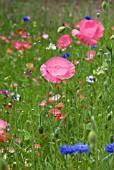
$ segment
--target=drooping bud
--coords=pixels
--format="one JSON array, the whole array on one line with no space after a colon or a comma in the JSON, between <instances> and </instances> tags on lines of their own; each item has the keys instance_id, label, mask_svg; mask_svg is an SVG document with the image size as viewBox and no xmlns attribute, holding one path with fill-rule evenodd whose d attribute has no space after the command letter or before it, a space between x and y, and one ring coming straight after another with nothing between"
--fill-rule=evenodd
<instances>
[{"instance_id":1,"label":"drooping bud","mask_svg":"<svg viewBox=\"0 0 114 170\"><path fill-rule=\"evenodd\" d=\"M59 27L57 31L58 33L62 33L65 29L65 26L60 26L62 27Z\"/></svg>"},{"instance_id":2,"label":"drooping bud","mask_svg":"<svg viewBox=\"0 0 114 170\"><path fill-rule=\"evenodd\" d=\"M88 139L90 147L93 149L94 148L96 144L97 138L96 132L92 130L92 132L91 130L88 136Z\"/></svg>"},{"instance_id":3,"label":"drooping bud","mask_svg":"<svg viewBox=\"0 0 114 170\"><path fill-rule=\"evenodd\" d=\"M44 129L41 125L38 129L39 133L42 134L43 134Z\"/></svg>"},{"instance_id":4,"label":"drooping bud","mask_svg":"<svg viewBox=\"0 0 114 170\"><path fill-rule=\"evenodd\" d=\"M111 113L110 112L107 116L107 120L110 121L112 117Z\"/></svg>"}]
</instances>

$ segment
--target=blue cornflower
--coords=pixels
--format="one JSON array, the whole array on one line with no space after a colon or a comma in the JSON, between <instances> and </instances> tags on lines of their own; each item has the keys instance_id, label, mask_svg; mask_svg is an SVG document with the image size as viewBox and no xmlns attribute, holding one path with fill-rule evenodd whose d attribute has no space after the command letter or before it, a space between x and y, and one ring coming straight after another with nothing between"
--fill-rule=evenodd
<instances>
[{"instance_id":1,"label":"blue cornflower","mask_svg":"<svg viewBox=\"0 0 114 170\"><path fill-rule=\"evenodd\" d=\"M23 16L23 21L27 22L31 19L27 16L25 16L24 18Z\"/></svg>"},{"instance_id":2,"label":"blue cornflower","mask_svg":"<svg viewBox=\"0 0 114 170\"><path fill-rule=\"evenodd\" d=\"M70 146L66 145L65 146L61 146L60 149L61 154L70 154L74 152L75 150L74 146Z\"/></svg>"},{"instance_id":3,"label":"blue cornflower","mask_svg":"<svg viewBox=\"0 0 114 170\"><path fill-rule=\"evenodd\" d=\"M97 47L95 44L94 46L90 46L91 51L92 49Z\"/></svg>"},{"instance_id":4,"label":"blue cornflower","mask_svg":"<svg viewBox=\"0 0 114 170\"><path fill-rule=\"evenodd\" d=\"M77 155L83 152L88 153L90 152L89 145L87 144L79 143L74 145L75 149L75 151L74 155Z\"/></svg>"},{"instance_id":5,"label":"blue cornflower","mask_svg":"<svg viewBox=\"0 0 114 170\"><path fill-rule=\"evenodd\" d=\"M85 19L87 20L91 20L93 19L89 16L85 16L84 20Z\"/></svg>"},{"instance_id":6,"label":"blue cornflower","mask_svg":"<svg viewBox=\"0 0 114 170\"><path fill-rule=\"evenodd\" d=\"M70 53L66 52L62 55L62 58L68 59L69 56L70 58Z\"/></svg>"},{"instance_id":7,"label":"blue cornflower","mask_svg":"<svg viewBox=\"0 0 114 170\"><path fill-rule=\"evenodd\" d=\"M107 144L105 149L106 149L107 152L112 153L114 152L114 143L110 143L112 144Z\"/></svg>"}]
</instances>

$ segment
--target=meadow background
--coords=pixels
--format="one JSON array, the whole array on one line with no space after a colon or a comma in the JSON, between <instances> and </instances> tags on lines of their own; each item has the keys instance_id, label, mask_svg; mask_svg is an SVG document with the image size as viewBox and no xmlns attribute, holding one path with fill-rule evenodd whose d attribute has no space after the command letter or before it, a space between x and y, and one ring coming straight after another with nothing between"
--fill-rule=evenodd
<instances>
[{"instance_id":1,"label":"meadow background","mask_svg":"<svg viewBox=\"0 0 114 170\"><path fill-rule=\"evenodd\" d=\"M7 43L0 38L0 91L6 89L10 95L7 99L3 94L0 94L0 118L8 123L7 129L5 131L11 136L4 142L0 142L0 165L2 170L10 169L13 170L45 170L54 170L52 169L61 170L114 170L114 154L107 153L105 149L107 144L114 143L114 58L114 47L113 40L110 39L114 32L111 28L114 24L113 15L114 17L114 1L107 1L107 8L103 10L101 0L96 1L90 0L84 1L64 0L47 0L43 1L39 0L0 0L0 36L6 36L10 43ZM77 38L72 37L71 32L75 24L86 17L84 16L89 16L99 21L104 25L105 29L103 37L98 42L97 46L94 50L96 51L96 55L91 64L85 60L86 54L90 49L85 44L76 44ZM70 53L69 61L73 62L75 60L79 61L79 64L75 66L76 71L74 76L67 81L63 81L59 84L51 83L45 80L41 74L40 69L41 65L45 63L50 58L56 56L60 56L60 58L65 51ZM72 154L62 155L59 150L60 146L69 145L81 142L90 146L90 154L82 153L76 156ZM69 47L63 52L57 49L53 50L48 48L50 43L56 44L58 40L63 34L69 34L73 41L70 47ZM21 43L27 40L18 34L20 28L28 33L28 39L31 45L30 49L26 49L22 52L15 49L12 44L12 40L19 40ZM53 108L61 101L65 106L61 109L61 112L66 114L66 116L60 120L56 120L56 117L48 112ZM66 28L63 33L57 33L57 29L65 23L69 23L71 28ZM53 102L49 102L49 97L57 95L58 93L61 98ZM95 78L95 82L91 84L86 81L86 78L91 75ZM27 68L31 69L32 73L29 78L23 73L28 71ZM42 31L49 35L48 39L42 38ZM30 20L27 22L22 21L24 16L29 16ZM38 106L44 100L48 101L44 107ZM92 131L92 144L87 138ZM32 67L28 66L27 63L33 63ZM14 37L10 36L12 32L16 35ZM7 51L8 48L12 49L11 53ZM95 15L99 12L101 16ZM17 100L17 94L19 95Z\"/></svg>"}]
</instances>

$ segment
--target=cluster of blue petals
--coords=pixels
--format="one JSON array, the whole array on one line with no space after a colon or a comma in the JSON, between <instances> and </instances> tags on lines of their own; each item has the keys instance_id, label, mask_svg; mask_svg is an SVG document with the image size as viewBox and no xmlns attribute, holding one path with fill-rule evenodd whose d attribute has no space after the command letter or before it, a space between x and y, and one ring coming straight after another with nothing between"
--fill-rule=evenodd
<instances>
[{"instance_id":1,"label":"cluster of blue petals","mask_svg":"<svg viewBox=\"0 0 114 170\"><path fill-rule=\"evenodd\" d=\"M62 58L68 59L70 57L70 53L66 52L62 55Z\"/></svg>"},{"instance_id":2,"label":"cluster of blue petals","mask_svg":"<svg viewBox=\"0 0 114 170\"><path fill-rule=\"evenodd\" d=\"M114 143L110 143L112 144L107 144L105 149L106 149L107 152L112 153L114 152Z\"/></svg>"},{"instance_id":3,"label":"cluster of blue petals","mask_svg":"<svg viewBox=\"0 0 114 170\"><path fill-rule=\"evenodd\" d=\"M89 16L85 16L84 20L85 19L87 20L91 20L93 19Z\"/></svg>"},{"instance_id":4,"label":"cluster of blue petals","mask_svg":"<svg viewBox=\"0 0 114 170\"><path fill-rule=\"evenodd\" d=\"M25 16L24 18L23 16L23 21L28 22L30 20L29 17Z\"/></svg>"},{"instance_id":5,"label":"cluster of blue petals","mask_svg":"<svg viewBox=\"0 0 114 170\"><path fill-rule=\"evenodd\" d=\"M78 143L72 146L64 145L66 146L61 146L60 149L61 154L70 154L74 153L74 155L77 155L83 152L88 153L90 152L89 145L88 144Z\"/></svg>"}]
</instances>

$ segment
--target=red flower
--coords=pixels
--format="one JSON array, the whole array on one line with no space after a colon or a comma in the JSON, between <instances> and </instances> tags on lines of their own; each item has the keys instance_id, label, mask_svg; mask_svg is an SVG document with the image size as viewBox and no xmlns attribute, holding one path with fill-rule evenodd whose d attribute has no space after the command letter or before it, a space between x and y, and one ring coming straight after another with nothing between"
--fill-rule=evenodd
<instances>
[{"instance_id":1,"label":"red flower","mask_svg":"<svg viewBox=\"0 0 114 170\"><path fill-rule=\"evenodd\" d=\"M56 103L55 108L64 108L64 104L61 102L57 104Z\"/></svg>"},{"instance_id":2,"label":"red flower","mask_svg":"<svg viewBox=\"0 0 114 170\"><path fill-rule=\"evenodd\" d=\"M0 134L0 142L4 142L7 141L8 138L10 138L10 135L4 132L5 133Z\"/></svg>"},{"instance_id":3,"label":"red flower","mask_svg":"<svg viewBox=\"0 0 114 170\"><path fill-rule=\"evenodd\" d=\"M18 28L18 33L20 36L24 36L26 32L21 28L19 30Z\"/></svg>"},{"instance_id":4,"label":"red flower","mask_svg":"<svg viewBox=\"0 0 114 170\"><path fill-rule=\"evenodd\" d=\"M50 114L56 115L54 116L60 115L61 111L57 109L52 108L51 110L50 108Z\"/></svg>"},{"instance_id":5,"label":"red flower","mask_svg":"<svg viewBox=\"0 0 114 170\"><path fill-rule=\"evenodd\" d=\"M30 49L31 46L29 41L25 41L27 42L23 42L22 45L24 48L29 49Z\"/></svg>"},{"instance_id":6,"label":"red flower","mask_svg":"<svg viewBox=\"0 0 114 170\"><path fill-rule=\"evenodd\" d=\"M12 43L14 47L16 50L20 50L23 51L23 46L19 41L15 40L13 40Z\"/></svg>"}]
</instances>

